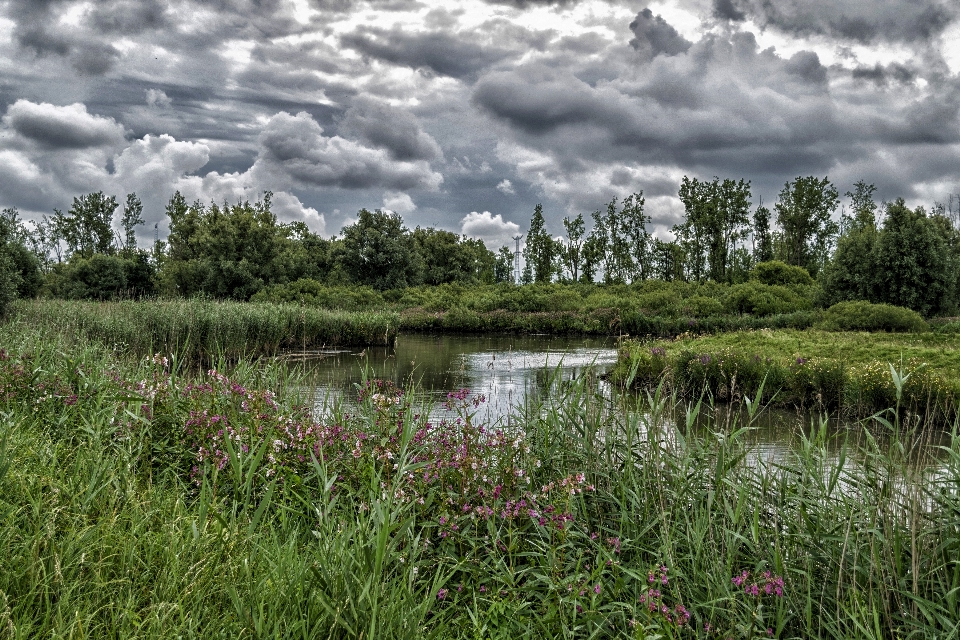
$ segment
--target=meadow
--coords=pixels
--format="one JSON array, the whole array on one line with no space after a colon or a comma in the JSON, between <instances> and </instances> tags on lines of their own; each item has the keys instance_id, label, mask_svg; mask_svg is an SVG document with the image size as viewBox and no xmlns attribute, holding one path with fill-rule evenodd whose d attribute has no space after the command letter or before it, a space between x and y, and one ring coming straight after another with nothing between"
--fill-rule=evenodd
<instances>
[{"instance_id":1,"label":"meadow","mask_svg":"<svg viewBox=\"0 0 960 640\"><path fill-rule=\"evenodd\" d=\"M19 313L0 326L0 632L10 638L296 637L581 638L945 638L960 632L960 440L955 423L933 471L915 459L930 425L901 420L896 406L835 436L824 419L797 426L801 444L785 459L770 462L750 455L747 437L763 410L760 398L744 394L730 399L743 411L715 413L709 400L690 402L663 383L641 394L603 395L593 375L557 387L553 402L518 406L510 427L476 420L485 399L462 389L445 399L456 417L434 422L409 390L370 378L357 387L355 399L332 398L319 406L304 379L266 359L221 359L204 372L178 353L142 354L99 338L75 321L57 325ZM789 338L779 348L792 357Z\"/></svg>"}]
</instances>

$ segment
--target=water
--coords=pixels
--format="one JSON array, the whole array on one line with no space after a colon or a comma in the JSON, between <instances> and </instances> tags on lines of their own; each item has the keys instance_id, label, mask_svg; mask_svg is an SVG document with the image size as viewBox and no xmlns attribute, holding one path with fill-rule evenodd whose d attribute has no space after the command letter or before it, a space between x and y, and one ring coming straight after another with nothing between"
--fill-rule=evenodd
<instances>
[{"instance_id":1,"label":"water","mask_svg":"<svg viewBox=\"0 0 960 640\"><path fill-rule=\"evenodd\" d=\"M441 404L449 392L465 388L486 398L478 417L488 423L508 424L512 412L529 400L550 401L551 379L573 380L592 372L596 374L608 371L616 361L616 340L612 338L574 337L543 335L435 335L414 334L400 336L394 348L370 347L364 349L334 350L310 355L302 359L290 353L290 360L305 367L308 381L315 386L318 400L335 397L356 398L355 385L363 380L365 368L367 377L389 380L401 388L411 388L413 382L424 396L421 400L432 401L433 415L439 417L446 413ZM766 408L746 436L752 446L748 457L774 463L784 460L800 443L802 434L810 434L819 423L821 416L807 412ZM937 446L948 443L948 434L927 432L915 460L921 466L936 462ZM862 438L863 430L840 424L834 419L828 423L829 433L842 435L828 443L829 452L838 456L844 435ZM713 423L701 418L698 428L720 428L728 421L729 405L719 405ZM608 396L624 393L610 384L598 379L598 390ZM741 425L746 422L746 412L737 417ZM709 411L704 403L704 419Z\"/></svg>"},{"instance_id":2,"label":"water","mask_svg":"<svg viewBox=\"0 0 960 640\"><path fill-rule=\"evenodd\" d=\"M329 352L304 360L309 381L316 386L318 398L356 395L354 385L362 381L365 367L368 376L388 380L405 389L415 383L427 400L433 400L434 414L443 415L441 404L449 392L465 389L487 397L478 416L488 422L507 421L512 410L529 400L548 399L550 377L559 376L559 380L574 380L592 368L595 372L609 371L616 359L615 341L611 338L592 338L537 335L526 336L487 335L463 336L413 334L400 336L394 348L377 347Z\"/></svg>"}]
</instances>

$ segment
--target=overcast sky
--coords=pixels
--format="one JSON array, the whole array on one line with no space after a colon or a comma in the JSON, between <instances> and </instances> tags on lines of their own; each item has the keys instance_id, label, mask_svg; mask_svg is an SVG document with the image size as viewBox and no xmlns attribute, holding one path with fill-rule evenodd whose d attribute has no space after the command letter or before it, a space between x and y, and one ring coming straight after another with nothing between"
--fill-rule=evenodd
<instances>
[{"instance_id":1,"label":"overcast sky","mask_svg":"<svg viewBox=\"0 0 960 640\"><path fill-rule=\"evenodd\" d=\"M328 237L353 220L361 206L400 212L408 226L435 226L484 238L493 249L527 227L535 204L542 201L549 231L560 235L562 217L601 208L611 197L642 190L660 236L682 217L677 191L682 175L751 179L755 202L772 203L784 182L800 175L829 176L843 194L859 178L877 184L879 197L928 206L960 190L960 2L953 0L676 0L652 3L611 0L96 0L11 0L0 3L0 207L16 206L26 219L69 207L73 196L100 189L119 198L134 190L143 198L149 231L158 220L165 236L164 205L176 189L193 201L253 199L269 188L281 220L301 220Z\"/></svg>"}]
</instances>

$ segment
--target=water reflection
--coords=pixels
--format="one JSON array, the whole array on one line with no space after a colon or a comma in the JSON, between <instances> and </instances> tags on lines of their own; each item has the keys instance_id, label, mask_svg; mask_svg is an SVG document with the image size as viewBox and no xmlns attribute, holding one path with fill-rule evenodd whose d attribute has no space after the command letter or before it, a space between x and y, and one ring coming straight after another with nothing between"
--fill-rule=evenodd
<instances>
[{"instance_id":1,"label":"water reflection","mask_svg":"<svg viewBox=\"0 0 960 640\"><path fill-rule=\"evenodd\" d=\"M551 394L590 371L607 371L616 361L615 339L553 336L457 335L402 335L392 349L387 347L321 352L301 360L291 353L292 360L304 368L308 382L316 388L316 398L355 397L354 386L366 376L388 380L403 388L419 388L423 401L432 404L432 414L437 418L446 414L441 404L449 392L465 388L487 397L477 417L489 424L509 424L510 415L526 404L551 403ZM820 427L822 417L814 413L764 408L743 436L750 445L749 463L783 464L801 445L804 437L811 438ZM844 462L845 466L864 463L862 453L868 438L864 424L846 424L828 416L824 444L831 459L836 461L844 447L851 453ZM943 454L937 447L949 443L949 434L925 428L907 447L904 463L915 468L935 464ZM712 408L705 401L693 428L724 431L732 424L746 425L749 421L743 405L719 404ZM620 411L643 404L637 392L624 393L599 380L596 391L606 397ZM875 421L870 430L883 450L892 442ZM685 426L683 411L670 417L680 426Z\"/></svg>"},{"instance_id":2,"label":"water reflection","mask_svg":"<svg viewBox=\"0 0 960 640\"><path fill-rule=\"evenodd\" d=\"M449 392L465 388L487 397L478 417L488 422L507 422L511 412L527 401L548 400L551 378L566 381L577 379L591 366L600 371L609 370L617 357L613 339L557 336L510 336L498 335L458 336L403 335L393 348L368 348L362 351L329 352L303 362L307 378L316 388L318 398L341 395L354 396L354 385L362 380L364 375L391 381L404 388L417 387L425 400L433 401L434 413L443 414L441 403Z\"/></svg>"}]
</instances>

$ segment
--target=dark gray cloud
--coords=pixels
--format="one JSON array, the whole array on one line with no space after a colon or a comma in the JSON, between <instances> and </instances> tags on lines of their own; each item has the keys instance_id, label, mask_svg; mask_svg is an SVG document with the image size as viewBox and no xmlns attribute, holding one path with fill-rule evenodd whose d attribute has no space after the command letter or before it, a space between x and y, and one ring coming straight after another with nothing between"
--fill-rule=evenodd
<instances>
[{"instance_id":1,"label":"dark gray cloud","mask_svg":"<svg viewBox=\"0 0 960 640\"><path fill-rule=\"evenodd\" d=\"M100 31L128 35L136 35L147 31L159 29L171 26L171 17L167 9L166 3L156 0L101 0L92 6L87 18L91 27Z\"/></svg>"},{"instance_id":2,"label":"dark gray cloud","mask_svg":"<svg viewBox=\"0 0 960 640\"><path fill-rule=\"evenodd\" d=\"M263 130L258 139L261 150L255 168L268 173L281 180L287 178L295 184L308 187L327 187L332 186L349 189L361 189L375 187L398 190L403 190L421 187L436 188L442 180L441 176L433 172L425 162L413 162L395 161L384 151L368 147L338 136L325 136L323 129L307 114L301 113L294 116L284 112L273 117Z\"/></svg>"},{"instance_id":3,"label":"dark gray cloud","mask_svg":"<svg viewBox=\"0 0 960 640\"><path fill-rule=\"evenodd\" d=\"M507 56L509 52L494 46L483 46L464 37L458 37L442 32L429 33L408 32L398 28L387 30L370 27L363 27L341 38L342 45L352 48L367 56L391 63L418 69L425 69L441 75L460 78L473 74Z\"/></svg>"},{"instance_id":4,"label":"dark gray cloud","mask_svg":"<svg viewBox=\"0 0 960 640\"><path fill-rule=\"evenodd\" d=\"M348 109L342 122L341 129L354 132L371 146L387 150L395 160L434 160L442 154L440 148L435 140L421 129L415 117L407 111L367 99L358 99Z\"/></svg>"},{"instance_id":5,"label":"dark gray cloud","mask_svg":"<svg viewBox=\"0 0 960 640\"><path fill-rule=\"evenodd\" d=\"M660 15L654 16L649 8L644 8L629 25L635 36L629 43L636 49L647 51L653 56L664 54L670 56L686 52L691 47L691 42L682 37L677 30L663 19Z\"/></svg>"},{"instance_id":6,"label":"dark gray cloud","mask_svg":"<svg viewBox=\"0 0 960 640\"><path fill-rule=\"evenodd\" d=\"M743 22L746 18L746 14L743 10L738 9L733 0L713 0L713 16L722 20L726 20L734 22Z\"/></svg>"},{"instance_id":7,"label":"dark gray cloud","mask_svg":"<svg viewBox=\"0 0 960 640\"><path fill-rule=\"evenodd\" d=\"M90 147L110 146L122 143L124 139L123 127L111 119L89 114L83 104L75 104L64 107L57 107L48 103L36 104L22 99L9 107L2 123L21 136L50 149L80 149Z\"/></svg>"},{"instance_id":8,"label":"dark gray cloud","mask_svg":"<svg viewBox=\"0 0 960 640\"><path fill-rule=\"evenodd\" d=\"M843 3L826 0L672 0L652 10L620 0L310 0L0 0L10 36L0 44L0 205L47 213L83 190L144 191L158 220L163 202L175 188L201 199L254 197L265 188L282 194L288 215L325 216L331 231L361 207L391 206L403 210L407 223L439 225L457 232L471 211L477 230L501 213L499 228L528 221L535 203L543 201L551 230L559 233L562 215L595 209L615 195L643 189L660 226L676 218L676 185L683 174L749 178L767 202L787 180L800 175L830 175L843 188L860 178L875 182L888 195L931 199L954 181L960 161L960 78L949 40L960 6L953 0L865 0ZM749 30L763 30L764 46ZM691 14L702 22L680 23Z\"/></svg>"},{"instance_id":9,"label":"dark gray cloud","mask_svg":"<svg viewBox=\"0 0 960 640\"><path fill-rule=\"evenodd\" d=\"M854 79L871 81L885 87L889 82L894 82L904 84L911 83L917 78L917 72L905 65L900 63L895 62L888 65L882 65L876 62L872 67L866 66L858 66L851 70L851 74Z\"/></svg>"},{"instance_id":10,"label":"dark gray cloud","mask_svg":"<svg viewBox=\"0 0 960 640\"><path fill-rule=\"evenodd\" d=\"M772 2L768 0L714 0L714 15L736 21L748 16L762 26L800 35L822 35L860 42L890 41L923 42L940 34L960 13L960 5L950 0L913 0L906 2L899 0L865 0L854 2L836 2L832 0L789 0L781 2Z\"/></svg>"}]
</instances>

